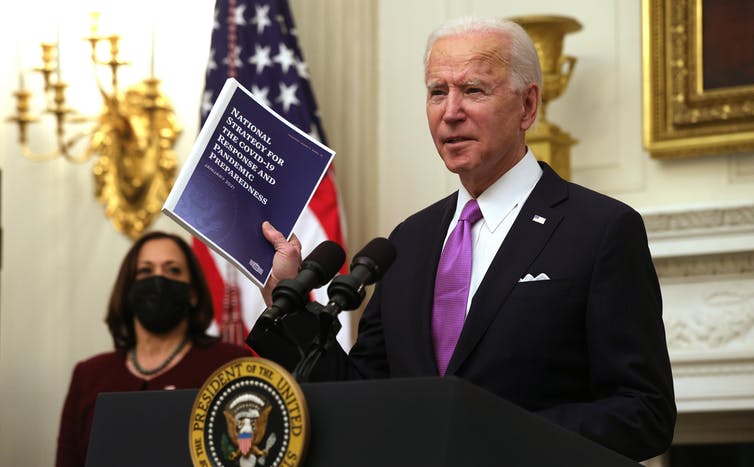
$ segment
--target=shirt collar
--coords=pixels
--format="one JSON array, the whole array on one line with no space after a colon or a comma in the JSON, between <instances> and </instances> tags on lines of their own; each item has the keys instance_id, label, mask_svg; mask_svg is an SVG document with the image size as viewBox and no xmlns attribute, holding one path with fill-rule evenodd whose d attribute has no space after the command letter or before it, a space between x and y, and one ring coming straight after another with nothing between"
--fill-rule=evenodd
<instances>
[{"instance_id":1,"label":"shirt collar","mask_svg":"<svg viewBox=\"0 0 754 467\"><path fill-rule=\"evenodd\" d=\"M527 146L527 151L523 158L513 167L500 177L477 198L485 223L490 231L494 231L514 208L524 201L542 175L542 170L530 149ZM459 188L455 219L459 218L461 210L472 197L462 185Z\"/></svg>"}]
</instances>

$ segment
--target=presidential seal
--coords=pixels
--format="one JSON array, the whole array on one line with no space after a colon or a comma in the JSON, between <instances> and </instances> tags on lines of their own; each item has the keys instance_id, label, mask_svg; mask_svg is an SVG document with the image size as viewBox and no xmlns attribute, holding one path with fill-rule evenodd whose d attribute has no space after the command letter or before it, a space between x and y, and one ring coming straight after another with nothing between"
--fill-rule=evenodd
<instances>
[{"instance_id":1,"label":"presidential seal","mask_svg":"<svg viewBox=\"0 0 754 467\"><path fill-rule=\"evenodd\" d=\"M269 360L249 357L234 360L215 371L205 382L197 394L191 413L189 431L189 448L194 466L231 467L273 467L278 466L291 467L298 466L303 460L308 443L309 431L308 412L305 399L298 383L283 367Z\"/></svg>"}]
</instances>

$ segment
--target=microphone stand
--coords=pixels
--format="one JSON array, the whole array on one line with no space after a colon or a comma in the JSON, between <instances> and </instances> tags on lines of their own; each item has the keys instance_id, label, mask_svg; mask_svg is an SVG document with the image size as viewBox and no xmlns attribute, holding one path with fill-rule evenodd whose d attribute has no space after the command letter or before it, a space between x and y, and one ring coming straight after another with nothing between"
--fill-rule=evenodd
<instances>
[{"instance_id":1,"label":"microphone stand","mask_svg":"<svg viewBox=\"0 0 754 467\"><path fill-rule=\"evenodd\" d=\"M306 354L299 362L294 369L292 376L300 383L304 383L309 382L310 375L320 358L334 344L337 334L342 326L337 316L341 310L331 301L326 307L315 301L306 304L306 309L310 312L318 316L319 326L319 332L312 341Z\"/></svg>"},{"instance_id":2,"label":"microphone stand","mask_svg":"<svg viewBox=\"0 0 754 467\"><path fill-rule=\"evenodd\" d=\"M282 318L272 324L266 331L274 333L297 350L300 357L303 358L304 356L304 350L300 344L293 338L294 333L290 330L284 318Z\"/></svg>"},{"instance_id":3,"label":"microphone stand","mask_svg":"<svg viewBox=\"0 0 754 467\"><path fill-rule=\"evenodd\" d=\"M332 279L327 289L329 301L326 307L316 302L310 302L304 306L309 311L318 317L319 327L319 333L314 336L306 354L298 363L293 371L293 375L299 383L308 382L310 374L320 357L333 346L337 334L342 326L336 316L343 310L353 310L359 307L365 297L365 286L375 283L395 259L396 253L394 246L386 239L379 237L369 242L354 258L349 274L339 275Z\"/></svg>"},{"instance_id":4,"label":"microphone stand","mask_svg":"<svg viewBox=\"0 0 754 467\"><path fill-rule=\"evenodd\" d=\"M314 337L306 355L297 365L294 370L293 375L299 383L308 382L310 374L320 357L334 344L337 334L342 326L337 317L342 310L354 310L361 304L365 296L364 284L368 281L364 278L355 276L352 268L352 273L347 275L341 275L334 278L328 287L329 302L326 307L316 302L309 302L305 308L319 317L319 333Z\"/></svg>"}]
</instances>

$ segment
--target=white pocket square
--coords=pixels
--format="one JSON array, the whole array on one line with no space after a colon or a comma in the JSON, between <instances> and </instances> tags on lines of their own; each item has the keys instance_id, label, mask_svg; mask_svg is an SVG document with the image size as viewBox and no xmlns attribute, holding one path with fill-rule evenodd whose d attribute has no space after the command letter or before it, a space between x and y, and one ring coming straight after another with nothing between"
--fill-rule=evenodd
<instances>
[{"instance_id":1,"label":"white pocket square","mask_svg":"<svg viewBox=\"0 0 754 467\"><path fill-rule=\"evenodd\" d=\"M523 282L538 281L550 280L549 276L545 273L541 273L536 276L537 277L530 275L532 274L527 274L519 280L519 282Z\"/></svg>"}]
</instances>

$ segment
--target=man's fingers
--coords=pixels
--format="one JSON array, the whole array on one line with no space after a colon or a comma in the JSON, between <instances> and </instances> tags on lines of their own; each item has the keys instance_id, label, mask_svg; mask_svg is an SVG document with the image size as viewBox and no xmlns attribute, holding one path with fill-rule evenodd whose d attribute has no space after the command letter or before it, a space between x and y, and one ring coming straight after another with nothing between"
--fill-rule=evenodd
<instances>
[{"instance_id":1,"label":"man's fingers","mask_svg":"<svg viewBox=\"0 0 754 467\"><path fill-rule=\"evenodd\" d=\"M277 249L276 245L286 241L282 233L275 229L269 221L264 221L262 225L263 234L266 239Z\"/></svg>"},{"instance_id":2,"label":"man's fingers","mask_svg":"<svg viewBox=\"0 0 754 467\"><path fill-rule=\"evenodd\" d=\"M290 242L300 253L302 249L302 244L294 233L291 237Z\"/></svg>"},{"instance_id":3,"label":"man's fingers","mask_svg":"<svg viewBox=\"0 0 754 467\"><path fill-rule=\"evenodd\" d=\"M277 254L281 254L286 257L293 258L297 258L300 263L300 261L302 246L295 234L292 235L290 240L286 240L285 236L279 231L268 221L264 221L262 225L263 234L267 240L271 243Z\"/></svg>"}]
</instances>

